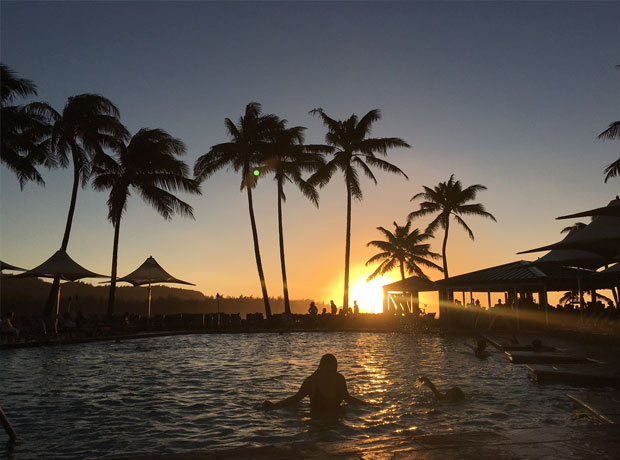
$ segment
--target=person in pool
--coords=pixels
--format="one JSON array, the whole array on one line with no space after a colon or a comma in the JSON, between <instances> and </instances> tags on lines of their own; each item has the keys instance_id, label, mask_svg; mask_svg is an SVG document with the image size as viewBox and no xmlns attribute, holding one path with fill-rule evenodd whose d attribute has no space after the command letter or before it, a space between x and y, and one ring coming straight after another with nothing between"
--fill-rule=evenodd
<instances>
[{"instance_id":1,"label":"person in pool","mask_svg":"<svg viewBox=\"0 0 620 460\"><path fill-rule=\"evenodd\" d=\"M262 408L266 410L295 404L302 400L307 395L310 399L311 411L316 412L326 412L336 410L344 400L349 404L354 404L363 405L368 403L349 394L344 376L337 372L337 360L333 354L326 354L322 356L318 369L311 375L305 379L300 388L296 394L278 402L274 403L267 400L262 404Z\"/></svg>"},{"instance_id":2,"label":"person in pool","mask_svg":"<svg viewBox=\"0 0 620 460\"><path fill-rule=\"evenodd\" d=\"M486 350L486 340L484 339L479 339L477 342L477 346L475 347L471 345L466 343L466 345L470 347L474 352L474 355L478 358L482 359L486 358L490 356L490 352Z\"/></svg>"},{"instance_id":3,"label":"person in pool","mask_svg":"<svg viewBox=\"0 0 620 460\"><path fill-rule=\"evenodd\" d=\"M418 379L419 382L427 385L434 395L436 400L462 401L465 397L463 391L458 387L454 387L450 389L444 393L440 392L435 386L428 378L424 376L420 376Z\"/></svg>"}]
</instances>

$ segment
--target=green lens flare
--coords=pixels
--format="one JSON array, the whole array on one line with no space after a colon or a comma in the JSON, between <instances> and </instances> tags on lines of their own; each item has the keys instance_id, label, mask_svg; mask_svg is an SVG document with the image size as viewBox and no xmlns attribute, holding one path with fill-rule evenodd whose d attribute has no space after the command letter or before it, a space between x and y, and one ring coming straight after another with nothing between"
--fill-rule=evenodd
<instances>
[{"instance_id":1,"label":"green lens flare","mask_svg":"<svg viewBox=\"0 0 620 460\"><path fill-rule=\"evenodd\" d=\"M254 170L253 173L255 176L259 176L260 172L259 170Z\"/></svg>"}]
</instances>

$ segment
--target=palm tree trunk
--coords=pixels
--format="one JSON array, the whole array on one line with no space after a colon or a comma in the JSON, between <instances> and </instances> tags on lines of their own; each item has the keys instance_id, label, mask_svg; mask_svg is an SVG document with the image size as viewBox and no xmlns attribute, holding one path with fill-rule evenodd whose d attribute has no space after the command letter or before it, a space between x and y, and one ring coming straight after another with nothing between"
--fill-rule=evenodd
<instances>
[{"instance_id":1,"label":"palm tree trunk","mask_svg":"<svg viewBox=\"0 0 620 460\"><path fill-rule=\"evenodd\" d=\"M79 184L79 169L76 160L77 157L74 153L72 156L74 169L73 174L73 182L71 198L69 210L67 218L65 230L61 246L61 250L66 251L68 246L69 238L76 205L77 195ZM54 278L44 309L43 314L45 316L51 315L56 304L58 296L59 283L60 279L58 278Z\"/></svg>"},{"instance_id":2,"label":"palm tree trunk","mask_svg":"<svg viewBox=\"0 0 620 460\"><path fill-rule=\"evenodd\" d=\"M444 279L447 279L449 276L448 272L447 259L446 251L447 245L449 226L449 216L448 216L445 221L445 233L443 241L442 250L443 263L444 275Z\"/></svg>"},{"instance_id":3,"label":"palm tree trunk","mask_svg":"<svg viewBox=\"0 0 620 460\"><path fill-rule=\"evenodd\" d=\"M108 307L107 311L108 317L112 317L114 313L115 293L116 288L117 268L120 225L120 216L115 220L114 229L113 252L112 258L111 277L108 302Z\"/></svg>"},{"instance_id":4,"label":"palm tree trunk","mask_svg":"<svg viewBox=\"0 0 620 460\"><path fill-rule=\"evenodd\" d=\"M349 274L350 252L351 221L351 190L350 185L347 179L347 213L346 232L345 255L345 263L344 286L343 308L345 313L348 312L349 296Z\"/></svg>"},{"instance_id":5,"label":"palm tree trunk","mask_svg":"<svg viewBox=\"0 0 620 460\"><path fill-rule=\"evenodd\" d=\"M282 276L284 299L285 314L291 314L286 271L283 232L282 205L282 184L279 180L277 184L278 200L278 222L279 238L280 256Z\"/></svg>"},{"instance_id":6,"label":"palm tree trunk","mask_svg":"<svg viewBox=\"0 0 620 460\"><path fill-rule=\"evenodd\" d=\"M405 278L404 267L402 259L400 262L400 266L401 280L404 280Z\"/></svg>"},{"instance_id":7,"label":"palm tree trunk","mask_svg":"<svg viewBox=\"0 0 620 460\"><path fill-rule=\"evenodd\" d=\"M246 186L251 226L253 238L255 255L258 273L259 275L265 308L266 317L271 318L271 311L262 264L260 254L258 236L255 219L253 208L253 203L250 185Z\"/></svg>"}]
</instances>

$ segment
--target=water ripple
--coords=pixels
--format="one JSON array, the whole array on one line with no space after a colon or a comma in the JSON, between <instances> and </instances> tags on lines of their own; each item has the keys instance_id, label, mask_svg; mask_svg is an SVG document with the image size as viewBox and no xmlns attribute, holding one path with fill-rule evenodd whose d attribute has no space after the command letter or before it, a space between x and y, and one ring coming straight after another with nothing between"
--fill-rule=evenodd
<instances>
[{"instance_id":1,"label":"water ripple","mask_svg":"<svg viewBox=\"0 0 620 460\"><path fill-rule=\"evenodd\" d=\"M503 431L540 424L577 424L586 422L572 412L565 396L570 386L536 386L526 378L524 368L512 365L498 352L485 361L477 360L463 345L463 338L398 334L329 333L265 334L171 336L133 341L1 351L0 356L1 404L21 438L10 455L13 460L99 457L125 455L138 452L183 452L213 448L300 441L321 442L358 440L366 442L391 436L452 430L460 428ZM347 407L338 419L326 420L311 418L308 403L267 413L256 410L264 399L280 399L295 392L305 377L315 370L322 353L333 352L339 360L339 369L347 378L350 393L377 403L367 407ZM441 389L459 385L468 397L461 404L434 401L428 390L417 383L416 378L424 373Z\"/></svg>"}]
</instances>

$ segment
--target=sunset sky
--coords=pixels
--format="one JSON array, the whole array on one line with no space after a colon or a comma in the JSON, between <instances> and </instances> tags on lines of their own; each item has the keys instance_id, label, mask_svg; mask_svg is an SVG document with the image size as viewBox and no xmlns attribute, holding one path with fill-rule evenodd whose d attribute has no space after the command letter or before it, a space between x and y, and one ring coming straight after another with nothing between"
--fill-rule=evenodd
<instances>
[{"instance_id":1,"label":"sunset sky","mask_svg":"<svg viewBox=\"0 0 620 460\"><path fill-rule=\"evenodd\" d=\"M479 2L475 3L352 2L1 2L1 61L38 85L39 97L61 111L68 96L84 93L103 94L119 107L122 121L133 135L142 127L161 128L186 142L190 166L214 144L228 141L223 118L238 119L249 101L261 102L264 110L307 128L307 142L322 143L326 129L307 111L320 106L332 117L341 119L377 108L383 115L371 135L401 137L413 147L390 151L387 158L406 172L410 180L378 172L378 185L362 180L364 200L353 204L351 295L365 309L378 308L359 296L363 280L374 270L363 263L376 252L365 243L380 236L376 226L391 228L394 220L401 224L418 205L409 201L425 185L432 186L454 174L465 186L480 182L489 188L477 197L499 222L473 217L466 219L476 236L473 243L461 229L452 226L447 250L451 275L525 258L516 252L560 240L560 230L574 221L555 221L557 216L604 205L620 192L620 178L604 183L604 167L619 157L620 143L597 140L597 135L620 116L619 2ZM183 196L194 208L196 221L178 217L168 223L136 196L131 197L121 228L118 272L122 277L152 255L174 276L193 282L205 295L260 295L245 194L239 192L240 178L232 171L222 171L202 185L203 196ZM342 176L337 175L321 192L318 210L290 185L284 211L287 264L291 297L342 302L346 192ZM12 172L1 167L0 259L30 269L60 248L70 197L72 169L44 171L45 188L29 183L22 192ZM106 194L80 189L68 253L78 262L94 272L110 273L113 230L107 219ZM277 234L275 182L269 177L262 179L255 192L255 208L269 295L282 296ZM432 248L439 253L442 234L437 234ZM414 221L413 226L424 229L430 218ZM399 274L376 281L375 289ZM443 275L428 271L433 280Z\"/></svg>"}]
</instances>

